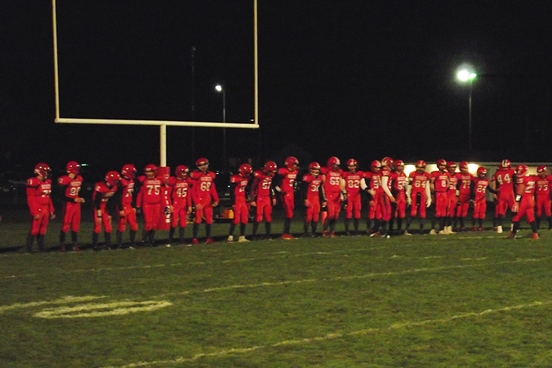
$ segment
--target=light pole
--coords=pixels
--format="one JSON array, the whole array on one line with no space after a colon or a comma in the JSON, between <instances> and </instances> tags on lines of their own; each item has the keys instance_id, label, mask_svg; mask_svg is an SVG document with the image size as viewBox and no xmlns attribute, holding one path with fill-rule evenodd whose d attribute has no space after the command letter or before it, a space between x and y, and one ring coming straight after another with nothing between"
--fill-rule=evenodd
<instances>
[{"instance_id":1,"label":"light pole","mask_svg":"<svg viewBox=\"0 0 552 368\"><path fill-rule=\"evenodd\" d=\"M471 155L473 146L472 143L472 102L473 86L473 82L478 75L472 70L465 68L461 68L457 73L457 78L460 82L465 83L469 83L469 89L468 112L468 118L469 124L468 128L469 140L469 152Z\"/></svg>"},{"instance_id":2,"label":"light pole","mask_svg":"<svg viewBox=\"0 0 552 368\"><path fill-rule=\"evenodd\" d=\"M226 101L225 88L220 84L215 85L215 90L220 93L222 93L222 121L226 123ZM227 167L226 146L226 128L223 128L223 163L225 169Z\"/></svg>"}]
</instances>

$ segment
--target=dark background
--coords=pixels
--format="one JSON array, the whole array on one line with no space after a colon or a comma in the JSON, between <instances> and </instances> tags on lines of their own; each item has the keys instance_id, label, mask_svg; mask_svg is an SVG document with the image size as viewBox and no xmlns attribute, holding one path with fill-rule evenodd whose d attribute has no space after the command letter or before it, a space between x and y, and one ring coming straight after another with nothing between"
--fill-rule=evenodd
<instances>
[{"instance_id":1,"label":"dark background","mask_svg":"<svg viewBox=\"0 0 552 368\"><path fill-rule=\"evenodd\" d=\"M251 156L256 166L268 159L282 160L288 153L298 156L305 167L311 159L324 163L329 156L356 157L364 170L372 159L390 156L408 161L426 159L497 161L507 157L513 161L550 161L551 101L552 22L543 1L432 1L260 0L258 5L259 33L259 96L261 129L227 129L227 156L243 160ZM253 117L253 2L248 0L124 0L57 0L61 117L132 119L222 121L222 97L213 90L217 82L226 87L226 115L229 122L249 122ZM36 162L45 161L60 171L70 159L106 169L117 169L129 162L141 165L159 162L159 127L55 124L51 1L44 0L4 0L0 14L0 109L2 170L15 167L30 174ZM197 157L207 156L216 168L222 167L222 129L167 127L168 165L192 164ZM455 81L456 70L463 62L473 65L479 76L473 85L473 152L468 152L468 87Z\"/></svg>"}]
</instances>

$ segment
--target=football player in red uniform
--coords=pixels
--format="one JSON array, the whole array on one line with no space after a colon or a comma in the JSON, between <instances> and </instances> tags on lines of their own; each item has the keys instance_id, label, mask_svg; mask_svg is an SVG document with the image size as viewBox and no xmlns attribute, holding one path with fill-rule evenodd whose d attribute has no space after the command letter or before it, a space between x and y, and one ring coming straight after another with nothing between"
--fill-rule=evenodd
<instances>
[{"instance_id":1,"label":"football player in red uniform","mask_svg":"<svg viewBox=\"0 0 552 368\"><path fill-rule=\"evenodd\" d=\"M486 191L490 191L492 193L496 193L490 186L490 181L487 176L487 169L484 167L479 167L477 170L477 174L474 180L473 191L474 208L473 213L473 231L477 230L481 231L485 230L483 226L483 222L486 216L487 203L486 196Z\"/></svg>"},{"instance_id":2,"label":"football player in red uniform","mask_svg":"<svg viewBox=\"0 0 552 368\"><path fill-rule=\"evenodd\" d=\"M282 205L284 212L284 227L282 237L282 239L286 240L295 239L291 233L290 228L294 212L294 193L296 188L299 164L298 158L290 156L285 159L285 166L278 169L275 189L280 195Z\"/></svg>"},{"instance_id":3,"label":"football player in red uniform","mask_svg":"<svg viewBox=\"0 0 552 368\"><path fill-rule=\"evenodd\" d=\"M426 162L423 160L418 160L415 164L416 170L410 173L408 177L408 184L406 194L407 204L411 205L410 215L407 220L406 231L408 233L412 222L412 218L419 217L419 230L422 234L425 225L425 221L427 214L427 209L432 203L429 183L430 179L430 174L426 170Z\"/></svg>"},{"instance_id":4,"label":"football player in red uniform","mask_svg":"<svg viewBox=\"0 0 552 368\"><path fill-rule=\"evenodd\" d=\"M406 217L406 206L407 208L406 190L408 179L404 171L405 166L403 160L394 160L394 172L392 172L392 192L395 199L394 208L390 224L390 230L392 233L393 223L396 218L397 224L397 229L400 235L402 231L402 225L403 221ZM404 235L412 235L405 230Z\"/></svg>"},{"instance_id":5,"label":"football player in red uniform","mask_svg":"<svg viewBox=\"0 0 552 368\"><path fill-rule=\"evenodd\" d=\"M361 216L361 211L362 205L360 184L362 179L364 178L364 172L357 170L358 164L357 159L352 158L347 161L347 171L343 172L342 175L345 182L345 189L347 193L346 200L347 206L345 210L345 235L351 235L349 230L350 220L353 219L354 236L358 234L359 227L359 223Z\"/></svg>"},{"instance_id":6,"label":"football player in red uniform","mask_svg":"<svg viewBox=\"0 0 552 368\"><path fill-rule=\"evenodd\" d=\"M119 183L118 189L115 195L114 201L117 205L117 211L118 215L117 222L117 226L116 241L118 249L124 249L123 240L123 234L125 231L128 223L130 230L129 234L130 240L129 248L134 249L135 245L135 240L138 227L135 204L135 178L137 170L133 164L124 164L120 172L121 179Z\"/></svg>"},{"instance_id":7,"label":"football player in red uniform","mask_svg":"<svg viewBox=\"0 0 552 368\"><path fill-rule=\"evenodd\" d=\"M335 227L340 213L342 201L345 199L346 194L344 181L342 177L342 171L340 167L340 159L332 155L327 162L327 166L321 169L321 172L324 176L324 189L327 200L327 215L325 220L323 223L323 236L328 237L335 237Z\"/></svg>"},{"instance_id":8,"label":"football player in red uniform","mask_svg":"<svg viewBox=\"0 0 552 368\"><path fill-rule=\"evenodd\" d=\"M453 228L459 231L465 231L465 225L464 221L467 216L471 199L472 186L474 178L472 174L469 171L468 161L462 161L460 164L460 172L455 174L457 178L458 182L458 204L456 208L456 214L454 220Z\"/></svg>"},{"instance_id":9,"label":"football player in red uniform","mask_svg":"<svg viewBox=\"0 0 552 368\"><path fill-rule=\"evenodd\" d=\"M324 183L324 176L320 174L321 168L320 164L317 162L311 162L309 165L309 173L304 175L302 178L302 194L304 206L306 207L306 211L304 223L304 232L303 237L309 237L309 226L311 231L310 237L315 237L317 233L317 229L320 216L321 207L326 206L326 200L323 183Z\"/></svg>"},{"instance_id":10,"label":"football player in red uniform","mask_svg":"<svg viewBox=\"0 0 552 368\"><path fill-rule=\"evenodd\" d=\"M143 213L144 223L142 238L142 242L154 247L155 243L155 236L158 226L162 210L166 213L170 212L170 207L166 197L165 179L157 175L157 166L153 164L149 164L144 167L144 176L137 177L140 187L137 197L136 203L137 211Z\"/></svg>"},{"instance_id":11,"label":"football player in red uniform","mask_svg":"<svg viewBox=\"0 0 552 368\"><path fill-rule=\"evenodd\" d=\"M514 215L512 219L512 229L510 233L506 238L509 239L515 239L520 226L520 221L523 216L525 216L532 230L532 234L531 239L535 240L539 239L538 229L536 224L534 211L535 205L535 193L537 177L536 175L529 175L527 166L523 164L517 166L515 171L516 177L516 189L515 202L512 211Z\"/></svg>"},{"instance_id":12,"label":"football player in red uniform","mask_svg":"<svg viewBox=\"0 0 552 368\"><path fill-rule=\"evenodd\" d=\"M380 197L380 203L382 214L382 235L385 237L389 237L389 235L392 231L392 227L391 220L396 199L393 194L392 185L393 185L394 173L392 172L394 160L390 157L384 157L381 161L382 168L380 174L383 193ZM389 233L387 230L389 224Z\"/></svg>"},{"instance_id":13,"label":"football player in red uniform","mask_svg":"<svg viewBox=\"0 0 552 368\"><path fill-rule=\"evenodd\" d=\"M429 233L433 235L437 234L435 227L437 222L439 225L439 234L447 235L449 234L445 226L448 203L447 191L450 184L450 175L446 168L447 161L443 159L440 159L436 161L437 169L431 173L430 184L431 191L435 198L435 213L434 218L432 221L432 229Z\"/></svg>"},{"instance_id":14,"label":"football player in red uniform","mask_svg":"<svg viewBox=\"0 0 552 368\"><path fill-rule=\"evenodd\" d=\"M64 189L64 193L62 199L62 223L59 240L60 240L60 251L64 252L66 249L65 241L67 232L71 229L71 234L72 246L74 251L80 251L78 244L78 233L80 229L81 217L81 204L86 200L79 195L83 180L82 176L79 175L80 167L79 163L75 161L71 161L66 164L66 174L58 178L58 185Z\"/></svg>"},{"instance_id":15,"label":"football player in red uniform","mask_svg":"<svg viewBox=\"0 0 552 368\"><path fill-rule=\"evenodd\" d=\"M169 245L173 242L174 235L178 226L179 230L179 243L184 244L185 231L187 224L188 215L190 215L192 210L192 197L190 193L192 184L192 180L189 174L189 168L185 165L178 165L175 169L175 176L170 177L169 182L173 211L172 210L171 225L169 231Z\"/></svg>"},{"instance_id":16,"label":"football player in red uniform","mask_svg":"<svg viewBox=\"0 0 552 368\"><path fill-rule=\"evenodd\" d=\"M246 226L249 221L249 203L248 199L249 193L248 193L250 186L249 184L253 170L251 165L247 163L242 163L238 169L238 174L235 174L230 177L232 207L234 214L234 216L230 225L229 234L227 240L229 242L235 241L233 236L236 225L240 225L238 242L246 242L248 241L245 236L245 232Z\"/></svg>"},{"instance_id":17,"label":"football player in red uniform","mask_svg":"<svg viewBox=\"0 0 552 368\"><path fill-rule=\"evenodd\" d=\"M259 225L264 219L265 225L265 239L271 240L272 208L276 204L275 191L273 185L273 179L277 172L277 164L273 161L267 161L264 165L262 170L258 170L254 171L253 176L254 177L251 189L250 197L250 203L251 207L255 208L255 219L253 225L252 235L254 240L257 240L257 234Z\"/></svg>"},{"instance_id":18,"label":"football player in red uniform","mask_svg":"<svg viewBox=\"0 0 552 368\"><path fill-rule=\"evenodd\" d=\"M99 250L98 239L99 241L99 234L103 225L105 241L104 249L111 249L112 215L116 210L116 204L110 200L115 194L118 188L118 184L121 179L120 174L116 171L108 171L103 181L97 182L94 187L92 198L94 209L93 213L94 219L94 227L92 237L93 250Z\"/></svg>"},{"instance_id":19,"label":"football player in red uniform","mask_svg":"<svg viewBox=\"0 0 552 368\"><path fill-rule=\"evenodd\" d=\"M511 162L506 159L502 160L500 169L496 171L491 181L490 187L499 193L496 196L498 209L497 228L497 233L503 233L502 223L508 209L511 210L515 203L514 194L514 179L515 171L511 167Z\"/></svg>"},{"instance_id":20,"label":"football player in red uniform","mask_svg":"<svg viewBox=\"0 0 552 368\"><path fill-rule=\"evenodd\" d=\"M380 229L382 221L382 214L380 197L384 195L381 180L381 172L382 166L379 160L371 161L370 170L364 173L364 177L361 182L361 189L368 193L368 205L367 228L367 234L372 237L380 236L379 228ZM372 227L372 221L374 222Z\"/></svg>"},{"instance_id":21,"label":"football player in red uniform","mask_svg":"<svg viewBox=\"0 0 552 368\"><path fill-rule=\"evenodd\" d=\"M197 237L200 223L205 219L206 244L214 243L211 237L211 229L213 221L213 208L219 205L219 198L215 184L216 173L209 170L209 161L205 158L199 158L196 162L197 169L192 172L191 177L193 181L192 188L192 197L195 208L195 216L193 226L193 235L192 244L197 245L199 242Z\"/></svg>"},{"instance_id":22,"label":"football player in red uniform","mask_svg":"<svg viewBox=\"0 0 552 368\"><path fill-rule=\"evenodd\" d=\"M27 202L32 219L31 228L26 240L26 248L29 253L33 253L32 246L33 242L36 236L37 243L40 251L46 251L45 244L45 236L49 221L55 219L55 210L51 199L52 183L50 178L51 174L51 169L49 165L45 163L38 163L34 169L35 176L26 180L26 194Z\"/></svg>"},{"instance_id":23,"label":"football player in red uniform","mask_svg":"<svg viewBox=\"0 0 552 368\"><path fill-rule=\"evenodd\" d=\"M447 198L448 202L446 218L445 225L445 230L450 234L455 234L454 230L452 225L455 218L457 208L459 200L459 181L458 172L456 172L457 164L453 161L448 161L446 168L450 175L449 182L449 186L447 190Z\"/></svg>"},{"instance_id":24,"label":"football player in red uniform","mask_svg":"<svg viewBox=\"0 0 552 368\"><path fill-rule=\"evenodd\" d=\"M537 175L538 177L536 183L536 200L537 218L536 216L537 230L540 226L541 218L543 214L546 216L548 223L548 230L552 229L552 215L551 206L550 187L552 184L552 175L548 174L547 166L541 165L537 167Z\"/></svg>"}]
</instances>

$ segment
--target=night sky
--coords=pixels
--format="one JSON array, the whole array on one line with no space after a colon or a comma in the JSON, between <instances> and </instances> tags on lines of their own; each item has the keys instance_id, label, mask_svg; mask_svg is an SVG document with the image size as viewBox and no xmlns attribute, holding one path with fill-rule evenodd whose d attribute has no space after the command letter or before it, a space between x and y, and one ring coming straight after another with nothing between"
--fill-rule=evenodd
<instances>
[{"instance_id":1,"label":"night sky","mask_svg":"<svg viewBox=\"0 0 552 368\"><path fill-rule=\"evenodd\" d=\"M284 155L295 154L305 167L311 159L325 162L328 157L357 158L365 169L370 161L387 155L407 161L422 159L430 162L442 157L451 160L497 161L507 157L513 161L552 161L550 145L552 114L552 37L552 20L542 1L433 1L259 0L259 96L261 129L227 129L227 157L282 160ZM246 122L253 118L253 2L248 0L97 0L93 1L57 0L61 109L61 117L222 121L222 97L213 90L217 82L226 87L226 121ZM51 3L46 0L6 0L0 13L0 110L2 167L20 165L24 168L42 160L61 167L70 159L118 170L123 163L159 163L159 127L140 127L55 124ZM191 164L199 155L209 157L215 166L222 166L222 130L210 128L168 127L168 165ZM470 63L480 76L473 84L473 153L468 153L468 87L455 81L456 70L462 63Z\"/></svg>"}]
</instances>

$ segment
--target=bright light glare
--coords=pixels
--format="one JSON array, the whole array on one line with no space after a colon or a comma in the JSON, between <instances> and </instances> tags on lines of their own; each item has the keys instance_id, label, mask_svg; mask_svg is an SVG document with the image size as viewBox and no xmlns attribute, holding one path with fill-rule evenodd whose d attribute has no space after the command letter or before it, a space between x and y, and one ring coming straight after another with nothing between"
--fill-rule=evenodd
<instances>
[{"instance_id":1,"label":"bright light glare","mask_svg":"<svg viewBox=\"0 0 552 368\"><path fill-rule=\"evenodd\" d=\"M223 88L222 85L218 84L215 86L215 90L219 92L222 92Z\"/></svg>"},{"instance_id":2,"label":"bright light glare","mask_svg":"<svg viewBox=\"0 0 552 368\"><path fill-rule=\"evenodd\" d=\"M471 81L472 80L476 78L477 74L466 69L461 69L463 70L459 70L457 74L457 79L463 82Z\"/></svg>"}]
</instances>

